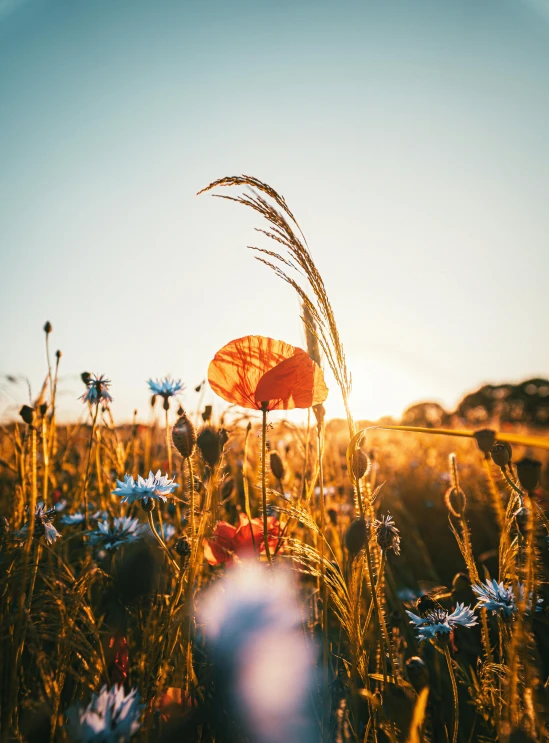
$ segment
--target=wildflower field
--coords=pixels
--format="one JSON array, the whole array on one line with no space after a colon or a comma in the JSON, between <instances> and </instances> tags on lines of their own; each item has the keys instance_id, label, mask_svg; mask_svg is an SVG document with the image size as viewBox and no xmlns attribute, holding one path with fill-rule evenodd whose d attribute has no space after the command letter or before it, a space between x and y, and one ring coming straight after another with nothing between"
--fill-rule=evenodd
<instances>
[{"instance_id":1,"label":"wildflower field","mask_svg":"<svg viewBox=\"0 0 549 743\"><path fill-rule=\"evenodd\" d=\"M549 738L548 448L547 422L510 424L494 414L479 426L455 416L446 425L363 424L355 420L350 401L351 377L325 284L293 214L280 194L254 177L223 178L205 189L249 208L267 245L256 249L258 259L296 290L300 302L306 349L259 335L238 338L211 352L208 386L226 405L220 417L207 404L191 410L181 408L182 378L149 379L150 421L118 426L108 369L82 373L82 404L89 413L86 424L62 425L56 421L56 398L62 353L52 353L54 328L45 324L47 368L39 397L22 402L19 418L2 426L0 441L0 740L17 741L260 743L537 741ZM347 420L327 420L324 405L328 395L343 397ZM297 425L272 412L303 408L305 424Z\"/></svg>"}]
</instances>

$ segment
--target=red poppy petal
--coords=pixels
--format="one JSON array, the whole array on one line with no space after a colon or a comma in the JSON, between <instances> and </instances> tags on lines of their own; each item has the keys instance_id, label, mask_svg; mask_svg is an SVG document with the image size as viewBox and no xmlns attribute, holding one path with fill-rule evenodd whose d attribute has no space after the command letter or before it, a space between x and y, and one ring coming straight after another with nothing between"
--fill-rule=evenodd
<instances>
[{"instance_id":1,"label":"red poppy petal","mask_svg":"<svg viewBox=\"0 0 549 743\"><path fill-rule=\"evenodd\" d=\"M328 393L320 367L302 349L296 348L293 356L281 362L261 377L255 391L255 399L257 403L269 401L269 410L279 409L306 408L322 403L326 398Z\"/></svg>"}]
</instances>

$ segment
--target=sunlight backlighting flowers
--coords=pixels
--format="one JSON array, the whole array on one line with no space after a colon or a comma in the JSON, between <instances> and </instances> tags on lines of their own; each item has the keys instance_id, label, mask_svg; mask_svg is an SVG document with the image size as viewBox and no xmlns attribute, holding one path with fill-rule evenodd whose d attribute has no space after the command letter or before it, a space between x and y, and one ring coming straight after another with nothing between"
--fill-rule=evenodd
<instances>
[{"instance_id":1,"label":"sunlight backlighting flowers","mask_svg":"<svg viewBox=\"0 0 549 743\"><path fill-rule=\"evenodd\" d=\"M179 379L175 380L168 377L154 380L150 378L147 382L152 393L159 396L163 397L165 400L180 393L184 390L184 383Z\"/></svg>"},{"instance_id":2,"label":"sunlight backlighting flowers","mask_svg":"<svg viewBox=\"0 0 549 743\"><path fill-rule=\"evenodd\" d=\"M115 517L112 523L106 519L98 522L96 530L90 532L90 544L98 545L107 550L114 550L123 545L137 541L141 536L147 527L136 518L126 517Z\"/></svg>"},{"instance_id":3,"label":"sunlight backlighting flowers","mask_svg":"<svg viewBox=\"0 0 549 743\"><path fill-rule=\"evenodd\" d=\"M267 410L306 408L323 403L328 394L321 368L308 355L305 351L278 340L261 336L247 336L232 341L217 352L209 365L208 378L211 387L222 398L231 403L247 408L262 409L262 403L267 403Z\"/></svg>"},{"instance_id":4,"label":"sunlight backlighting flowers","mask_svg":"<svg viewBox=\"0 0 549 743\"><path fill-rule=\"evenodd\" d=\"M88 403L92 406L101 404L104 410L114 400L108 391L111 383L104 375L96 375L92 374L87 376L86 384L87 388L86 393L79 398L84 402Z\"/></svg>"},{"instance_id":5,"label":"sunlight backlighting flowers","mask_svg":"<svg viewBox=\"0 0 549 743\"><path fill-rule=\"evenodd\" d=\"M162 475L159 469L155 476L151 471L146 479L139 475L136 482L131 475L124 475L124 481L117 480L117 487L112 492L113 495L117 495L121 497L121 502L130 504L136 501L140 501L146 504L150 499L166 502L168 498L179 485L166 475Z\"/></svg>"},{"instance_id":6,"label":"sunlight backlighting flowers","mask_svg":"<svg viewBox=\"0 0 549 743\"><path fill-rule=\"evenodd\" d=\"M420 641L424 640L443 639L446 634L449 638L451 632L456 626L460 626L469 628L475 626L478 622L473 610L462 603L457 603L455 610L451 613L443 609L436 609L429 613L423 617L418 616L407 610L406 612L410 618L410 623L415 625L418 635Z\"/></svg>"}]
</instances>

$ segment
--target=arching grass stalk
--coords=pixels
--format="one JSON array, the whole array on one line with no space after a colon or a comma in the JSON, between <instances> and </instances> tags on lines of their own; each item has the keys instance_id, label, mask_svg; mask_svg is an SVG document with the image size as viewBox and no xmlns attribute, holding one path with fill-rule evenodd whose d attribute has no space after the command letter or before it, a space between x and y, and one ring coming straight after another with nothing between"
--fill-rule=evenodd
<instances>
[{"instance_id":1,"label":"arching grass stalk","mask_svg":"<svg viewBox=\"0 0 549 743\"><path fill-rule=\"evenodd\" d=\"M453 718L452 739L452 743L457 743L459 726L459 705L458 688L453 668L453 664L448 645L445 645L444 652L446 659L449 673L452 685L453 697Z\"/></svg>"},{"instance_id":2,"label":"arching grass stalk","mask_svg":"<svg viewBox=\"0 0 549 743\"><path fill-rule=\"evenodd\" d=\"M191 544L193 544L196 530L195 525L195 500L194 477L194 472L192 460L192 454L185 460L187 461L189 481L189 497L190 517L191 539Z\"/></svg>"},{"instance_id":3,"label":"arching grass stalk","mask_svg":"<svg viewBox=\"0 0 549 743\"><path fill-rule=\"evenodd\" d=\"M29 521L28 536L26 546L27 555L30 551L35 528L35 511L38 498L37 493L37 433L34 424L29 425L30 447L30 467L31 483L29 509Z\"/></svg>"},{"instance_id":4,"label":"arching grass stalk","mask_svg":"<svg viewBox=\"0 0 549 743\"><path fill-rule=\"evenodd\" d=\"M261 449L262 453L261 460L261 473L262 495L264 541L267 559L270 565L272 565L272 559L268 542L268 523L267 500L266 477L266 446L267 424L267 420L268 402L261 402L262 418L262 436Z\"/></svg>"},{"instance_id":5,"label":"arching grass stalk","mask_svg":"<svg viewBox=\"0 0 549 743\"><path fill-rule=\"evenodd\" d=\"M322 734L323 740L328 740L330 716L329 669L329 643L328 610L329 593L326 581L325 558L326 524L326 508L324 491L323 466L324 440L324 409L321 404L314 410L317 421L317 452L319 472L318 476L321 530L322 537L320 541L321 553L321 590L322 604L323 652L322 656L323 670L323 701L322 724Z\"/></svg>"}]
</instances>

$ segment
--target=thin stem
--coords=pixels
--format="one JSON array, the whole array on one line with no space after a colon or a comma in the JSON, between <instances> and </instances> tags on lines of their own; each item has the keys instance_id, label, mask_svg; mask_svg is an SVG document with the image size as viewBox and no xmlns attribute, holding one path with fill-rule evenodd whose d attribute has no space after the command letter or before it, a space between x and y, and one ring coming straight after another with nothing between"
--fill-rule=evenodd
<instances>
[{"instance_id":1,"label":"thin stem","mask_svg":"<svg viewBox=\"0 0 549 743\"><path fill-rule=\"evenodd\" d=\"M180 568L178 564L172 557L167 546L155 528L152 515L152 511L148 511L147 516L149 525L154 536L162 548L165 552L169 560L177 572L180 572Z\"/></svg>"},{"instance_id":2,"label":"thin stem","mask_svg":"<svg viewBox=\"0 0 549 743\"><path fill-rule=\"evenodd\" d=\"M88 450L88 454L83 491L84 508L85 512L85 529L88 530L88 489L90 469L92 448L94 439L97 420L99 408L99 404L95 404L95 412L93 418Z\"/></svg>"},{"instance_id":3,"label":"thin stem","mask_svg":"<svg viewBox=\"0 0 549 743\"><path fill-rule=\"evenodd\" d=\"M247 477L247 470L248 448L249 436L251 429L251 423L249 423L246 430L244 445L244 449L242 471L243 483L245 502L245 510L248 518L253 546L254 554L259 554L256 545L255 538L252 526L252 518L249 494L249 485Z\"/></svg>"},{"instance_id":4,"label":"thin stem","mask_svg":"<svg viewBox=\"0 0 549 743\"><path fill-rule=\"evenodd\" d=\"M374 579L374 574L371 554L369 542L369 536L367 535L365 542L365 548L369 578L376 615L378 619L378 624L380 628L380 640L381 660L384 684L385 688L387 685L387 679L388 675L387 670L386 656L385 639L382 627L383 619L381 615L381 610L376 588L376 583Z\"/></svg>"},{"instance_id":5,"label":"thin stem","mask_svg":"<svg viewBox=\"0 0 549 743\"><path fill-rule=\"evenodd\" d=\"M191 540L191 544L193 544L195 533L195 501L194 478L194 474L192 460L192 454L187 460L188 469L189 477L189 483L190 493L189 497L190 513Z\"/></svg>"},{"instance_id":6,"label":"thin stem","mask_svg":"<svg viewBox=\"0 0 549 743\"><path fill-rule=\"evenodd\" d=\"M170 436L169 419L169 408L166 408L165 413L165 429L166 443L168 462L168 468L169 476L172 477L172 453Z\"/></svg>"},{"instance_id":7,"label":"thin stem","mask_svg":"<svg viewBox=\"0 0 549 743\"><path fill-rule=\"evenodd\" d=\"M328 605L329 595L326 581L325 560L326 516L325 500L323 482L323 425L319 422L317 426L317 436L318 458L319 473L318 477L321 525L321 565L322 607L323 618L322 622L323 632L323 680L324 700L322 722L323 739L328 740L330 712L329 677L329 646L328 623Z\"/></svg>"},{"instance_id":8,"label":"thin stem","mask_svg":"<svg viewBox=\"0 0 549 743\"><path fill-rule=\"evenodd\" d=\"M267 501L266 476L266 443L267 421L267 412L268 402L262 402L262 455L261 462L262 494L264 541L267 558L271 566L272 564L272 559L268 542L268 524Z\"/></svg>"},{"instance_id":9,"label":"thin stem","mask_svg":"<svg viewBox=\"0 0 549 743\"><path fill-rule=\"evenodd\" d=\"M448 646L445 646L444 650L453 691L453 703L454 709L453 720L452 743L457 743L459 724L459 705L458 690L451 657Z\"/></svg>"}]
</instances>

